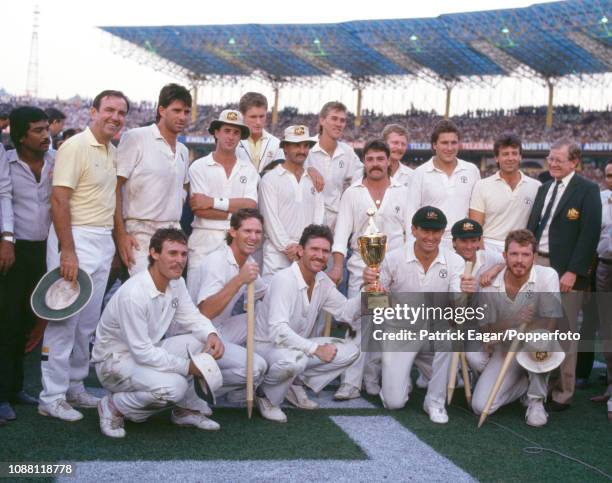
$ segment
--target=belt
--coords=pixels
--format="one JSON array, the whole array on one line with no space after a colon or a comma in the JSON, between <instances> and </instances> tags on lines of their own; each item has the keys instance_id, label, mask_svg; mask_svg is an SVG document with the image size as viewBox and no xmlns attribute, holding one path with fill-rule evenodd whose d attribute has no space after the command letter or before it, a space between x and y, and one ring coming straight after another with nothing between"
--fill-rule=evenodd
<instances>
[{"instance_id":1,"label":"belt","mask_svg":"<svg viewBox=\"0 0 612 483\"><path fill-rule=\"evenodd\" d=\"M538 256L546 258L550 258L550 257L549 253L546 253L538 251L538 253L537 251Z\"/></svg>"},{"instance_id":2,"label":"belt","mask_svg":"<svg viewBox=\"0 0 612 483\"><path fill-rule=\"evenodd\" d=\"M599 258L599 262L604 264L607 265L612 265L612 260L609 259Z\"/></svg>"}]
</instances>

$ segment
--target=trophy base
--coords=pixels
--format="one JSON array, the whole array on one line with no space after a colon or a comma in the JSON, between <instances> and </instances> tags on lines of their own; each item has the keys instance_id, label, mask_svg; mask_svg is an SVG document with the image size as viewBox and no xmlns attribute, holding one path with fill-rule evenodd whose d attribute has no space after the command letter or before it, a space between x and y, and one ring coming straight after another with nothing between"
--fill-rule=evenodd
<instances>
[{"instance_id":1,"label":"trophy base","mask_svg":"<svg viewBox=\"0 0 612 483\"><path fill-rule=\"evenodd\" d=\"M376 308L386 308L390 306L389 299L388 295L383 292L368 292L366 296L367 304L367 309L372 310Z\"/></svg>"}]
</instances>

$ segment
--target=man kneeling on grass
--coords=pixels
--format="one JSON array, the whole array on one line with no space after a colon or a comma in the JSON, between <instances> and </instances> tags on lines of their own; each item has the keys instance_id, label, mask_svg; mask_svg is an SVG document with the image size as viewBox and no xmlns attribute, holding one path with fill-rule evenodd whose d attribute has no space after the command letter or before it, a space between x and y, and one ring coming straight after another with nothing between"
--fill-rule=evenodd
<instances>
[{"instance_id":1,"label":"man kneeling on grass","mask_svg":"<svg viewBox=\"0 0 612 483\"><path fill-rule=\"evenodd\" d=\"M149 250L149 267L131 278L123 284L105 308L98 326L92 356L98 378L105 389L111 392L98 405L101 432L109 437L120 438L125 436L124 419L140 423L167 405L174 405L171 417L172 422L181 426L192 426L207 430L216 430L221 426L206 417L212 413L195 392L193 376L202 377L201 372L190 359L190 354L208 353L215 359L221 359L225 349L211 322L198 311L188 294L182 274L187 260L187 238L180 229L158 229L151 239ZM182 334L163 338L172 324L172 333Z\"/></svg>"}]
</instances>

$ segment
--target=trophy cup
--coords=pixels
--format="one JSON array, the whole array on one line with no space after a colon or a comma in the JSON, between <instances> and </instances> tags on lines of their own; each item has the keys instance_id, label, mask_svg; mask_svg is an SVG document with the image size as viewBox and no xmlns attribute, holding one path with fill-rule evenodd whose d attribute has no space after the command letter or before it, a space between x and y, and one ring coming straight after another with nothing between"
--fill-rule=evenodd
<instances>
[{"instance_id":1,"label":"trophy cup","mask_svg":"<svg viewBox=\"0 0 612 483\"><path fill-rule=\"evenodd\" d=\"M374 222L375 210L370 208L366 211L369 218L366 232L358 238L358 244L361 256L366 265L370 268L379 268L385 256L387 247L387 236L379 232ZM377 279L367 291L367 309L381 308L389 307L389 299Z\"/></svg>"}]
</instances>

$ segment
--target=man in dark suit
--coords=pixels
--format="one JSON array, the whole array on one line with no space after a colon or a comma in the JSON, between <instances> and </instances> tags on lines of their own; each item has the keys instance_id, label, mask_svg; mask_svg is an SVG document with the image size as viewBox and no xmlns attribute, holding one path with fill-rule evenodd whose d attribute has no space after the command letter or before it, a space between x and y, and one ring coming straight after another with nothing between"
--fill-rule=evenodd
<instances>
[{"instance_id":1,"label":"man in dark suit","mask_svg":"<svg viewBox=\"0 0 612 483\"><path fill-rule=\"evenodd\" d=\"M527 226L535 235L538 242L538 264L553 267L560 276L560 289L563 294L563 303L569 330L577 332L577 317L583 300L582 293L589 288L589 273L593 264L599 239L601 223L601 205L598 186L574 172L580 161L581 147L569 140L560 140L553 144L547 159L550 173L553 179L544 184L539 188ZM560 377L552 387L552 398L547 409L554 411L565 410L569 405L574 392L577 351L577 341L573 341L566 349L566 357L560 368Z\"/></svg>"}]
</instances>

